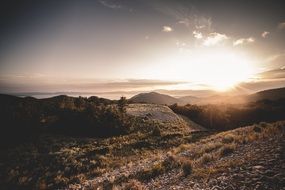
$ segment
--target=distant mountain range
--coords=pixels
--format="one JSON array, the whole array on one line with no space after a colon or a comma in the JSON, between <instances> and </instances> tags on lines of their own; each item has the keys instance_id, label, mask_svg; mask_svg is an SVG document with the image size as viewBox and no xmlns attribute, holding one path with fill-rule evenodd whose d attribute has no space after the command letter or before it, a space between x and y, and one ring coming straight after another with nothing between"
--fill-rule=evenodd
<instances>
[{"instance_id":1,"label":"distant mountain range","mask_svg":"<svg viewBox=\"0 0 285 190\"><path fill-rule=\"evenodd\" d=\"M279 88L277 89L273 89L261 91L253 94L247 95L239 95L233 96L221 94L211 95L207 97L186 96L177 98L169 95L162 94L157 92L143 93L138 94L129 99L131 100L129 101L136 103L146 103L163 104L170 105L176 103L180 105L191 104L214 104L227 103L236 104L249 102L253 102L265 99L270 100L277 100L283 98L285 98L285 88Z\"/></svg>"}]
</instances>

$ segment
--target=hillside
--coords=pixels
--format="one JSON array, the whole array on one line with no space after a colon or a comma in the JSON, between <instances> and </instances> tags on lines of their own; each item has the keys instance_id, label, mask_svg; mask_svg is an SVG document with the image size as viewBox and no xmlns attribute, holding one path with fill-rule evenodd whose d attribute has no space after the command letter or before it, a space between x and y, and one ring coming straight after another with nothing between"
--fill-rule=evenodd
<instances>
[{"instance_id":1,"label":"hillside","mask_svg":"<svg viewBox=\"0 0 285 190\"><path fill-rule=\"evenodd\" d=\"M285 98L285 88L276 88L278 89L273 89L261 91L250 95L248 97L247 95L247 100L250 101L259 101L265 99L275 101L273 100L277 100L280 99Z\"/></svg>"},{"instance_id":2,"label":"hillside","mask_svg":"<svg viewBox=\"0 0 285 190\"><path fill-rule=\"evenodd\" d=\"M1 120L6 124L1 126L0 167L0 189L100 189L104 190L151 189L186 189L190 187L194 189L232 188L236 189L245 184L249 185L251 190L258 186L262 189L280 189L284 179L284 158L280 154L280 144L284 144L284 122L278 122L270 124L262 123L223 132L215 125L210 126L207 122L202 126L192 121L188 115L182 116L175 113L167 106L155 104L129 104L122 108L118 102L95 97L89 98L72 98L65 95L47 99L21 98L3 95L0 99L2 105L1 109ZM261 102L261 106L275 116L274 120L284 117L284 101ZM220 110L215 110L216 116L214 121L227 121L230 126L236 123L235 115L239 117L241 113L234 111L230 119L224 117L223 106ZM242 108L245 117L259 116L253 121L257 123L266 117L259 117L260 113L268 115L267 112L261 112L259 107L251 113ZM203 117L196 115L197 121L210 121L208 112L202 110ZM199 107L195 106L188 109L199 111ZM275 114L276 110L281 110L279 115ZM250 109L257 105L249 105ZM187 106L182 110L187 111Z\"/></svg>"},{"instance_id":3,"label":"hillside","mask_svg":"<svg viewBox=\"0 0 285 190\"><path fill-rule=\"evenodd\" d=\"M180 100L168 95L162 94L155 92L152 92L148 93L143 93L136 95L131 98L130 99L131 102L138 103L148 103L155 104L170 105L176 103L183 103Z\"/></svg>"},{"instance_id":4,"label":"hillside","mask_svg":"<svg viewBox=\"0 0 285 190\"><path fill-rule=\"evenodd\" d=\"M284 122L277 122L270 124L264 123L221 133L214 134L195 142L183 144L178 147L170 149L151 156L142 160L131 161L125 166L119 167L112 171L108 171L104 174L79 184L71 184L68 188L75 189L81 188L92 189L117 189L121 190L134 189L193 189L197 190L208 189L273 189L282 189L284 184L284 174L285 162L282 151L282 147L285 133Z\"/></svg>"},{"instance_id":5,"label":"hillside","mask_svg":"<svg viewBox=\"0 0 285 190\"><path fill-rule=\"evenodd\" d=\"M186 133L205 130L202 126L200 126L187 118L183 116L178 115L172 111L169 107L161 105L153 104L131 104L127 106L126 111L127 109L127 114L129 114L136 117L143 118L143 120L151 123L158 124L160 131L171 133L169 132L178 133L176 132Z\"/></svg>"},{"instance_id":6,"label":"hillside","mask_svg":"<svg viewBox=\"0 0 285 190\"><path fill-rule=\"evenodd\" d=\"M169 149L191 141L195 141L203 137L208 132L199 132L200 129L194 128L191 123L185 121L166 106L150 104L131 104L126 107L127 115L116 114L111 116L109 111L106 125L102 130L108 132L109 136L99 137L91 133L98 132L93 130L84 135L70 135L70 130L74 130L78 133L86 127L92 127L96 129L97 121L90 124L84 123L88 117L96 117L96 121L104 119L104 115L96 112L101 111L107 111L102 107L91 115L90 113L86 119L84 116L84 103L73 105L73 99L63 96L55 98L60 101L59 105L54 105L57 111L62 110L69 110L65 114L65 118L74 122L72 109L79 110L81 120L79 128L74 129L75 124L65 127L63 133L52 133L46 130L42 130L36 134L31 139L31 129L36 129L20 125L15 127L13 133L9 137L12 141L19 140L16 135L20 128L24 128L25 132L20 135L29 135L29 141L20 141L17 145L9 144L9 141L2 142L10 146L0 147L0 170L3 171L0 176L0 189L58 189L73 188L68 186L72 184L83 183L87 180L95 177L104 176L105 172L114 170L140 160L144 163L144 159L160 153ZM111 135L116 128L116 123L111 122L113 118L121 117L132 122L127 127L127 131L118 135ZM37 125L36 126L47 130L48 126ZM25 99L19 98L15 99L20 101L13 104L17 104ZM7 126L5 125L0 127L3 131ZM192 135L193 130L198 134ZM56 127L63 127L59 125Z\"/></svg>"}]
</instances>

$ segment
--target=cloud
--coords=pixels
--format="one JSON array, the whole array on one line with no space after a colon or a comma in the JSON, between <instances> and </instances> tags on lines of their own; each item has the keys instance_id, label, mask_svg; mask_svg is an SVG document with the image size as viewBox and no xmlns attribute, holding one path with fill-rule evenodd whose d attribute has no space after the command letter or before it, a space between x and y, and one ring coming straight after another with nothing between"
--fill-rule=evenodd
<instances>
[{"instance_id":1,"label":"cloud","mask_svg":"<svg viewBox=\"0 0 285 190\"><path fill-rule=\"evenodd\" d=\"M285 81L285 68L281 67L281 68L271 70L263 72L258 74L257 77L263 79L268 79L266 80L270 79L272 80L279 79L284 79Z\"/></svg>"},{"instance_id":2,"label":"cloud","mask_svg":"<svg viewBox=\"0 0 285 190\"><path fill-rule=\"evenodd\" d=\"M240 84L239 87L241 87L243 89L249 90L253 92L269 89L284 87L285 83L285 72L284 68L280 67L281 68L277 68L269 70L256 74L252 80Z\"/></svg>"},{"instance_id":3,"label":"cloud","mask_svg":"<svg viewBox=\"0 0 285 190\"><path fill-rule=\"evenodd\" d=\"M104 6L108 8L115 9L121 9L122 7L122 6L118 4L117 5L118 1L110 0L99 0L99 4L100 3Z\"/></svg>"},{"instance_id":4,"label":"cloud","mask_svg":"<svg viewBox=\"0 0 285 190\"><path fill-rule=\"evenodd\" d=\"M194 14L195 15L186 16L188 15L182 16L182 15L176 19L180 20L177 22L186 26L186 27L190 29L194 29L206 31L208 32L212 30L211 29L212 22L211 18L208 18Z\"/></svg>"},{"instance_id":5,"label":"cloud","mask_svg":"<svg viewBox=\"0 0 285 190\"><path fill-rule=\"evenodd\" d=\"M162 31L163 32L172 32L174 30L169 26L163 26Z\"/></svg>"},{"instance_id":6,"label":"cloud","mask_svg":"<svg viewBox=\"0 0 285 190\"><path fill-rule=\"evenodd\" d=\"M229 38L230 37L228 37L224 34L216 33L217 32L213 33L210 33L208 37L204 40L203 45L208 46L212 46L220 43L225 40Z\"/></svg>"},{"instance_id":7,"label":"cloud","mask_svg":"<svg viewBox=\"0 0 285 190\"><path fill-rule=\"evenodd\" d=\"M282 52L282 51L276 54L271 55L262 59L263 61L260 63L267 65L267 68L273 69L274 68L283 68L285 65L285 51ZM285 73L285 70L284 71Z\"/></svg>"},{"instance_id":8,"label":"cloud","mask_svg":"<svg viewBox=\"0 0 285 190\"><path fill-rule=\"evenodd\" d=\"M262 32L261 36L264 38L266 38L269 34L271 32L265 31L263 32Z\"/></svg>"},{"instance_id":9,"label":"cloud","mask_svg":"<svg viewBox=\"0 0 285 190\"><path fill-rule=\"evenodd\" d=\"M247 82L239 84L239 87L243 89L245 89L251 91L251 93L263 90L269 89L280 88L285 86L285 81L284 79L274 80L268 80L263 79L259 80L251 82Z\"/></svg>"},{"instance_id":10,"label":"cloud","mask_svg":"<svg viewBox=\"0 0 285 190\"><path fill-rule=\"evenodd\" d=\"M129 88L144 87L163 86L171 85L175 85L180 84L185 82L171 81L156 80L148 79L129 79L127 80L120 81L97 83L91 83L85 86L86 87L98 87L117 88Z\"/></svg>"},{"instance_id":11,"label":"cloud","mask_svg":"<svg viewBox=\"0 0 285 190\"><path fill-rule=\"evenodd\" d=\"M211 18L209 18L198 16L194 16L196 17L194 21L195 23L195 28L198 29L208 29L210 30L212 25L212 21Z\"/></svg>"},{"instance_id":12,"label":"cloud","mask_svg":"<svg viewBox=\"0 0 285 190\"><path fill-rule=\"evenodd\" d=\"M256 40L254 38L250 37L248 38L241 38L233 42L233 45L236 46L244 44L252 43Z\"/></svg>"},{"instance_id":13,"label":"cloud","mask_svg":"<svg viewBox=\"0 0 285 190\"><path fill-rule=\"evenodd\" d=\"M193 34L196 39L202 39L203 37L202 33L198 31L193 31Z\"/></svg>"},{"instance_id":14,"label":"cloud","mask_svg":"<svg viewBox=\"0 0 285 190\"><path fill-rule=\"evenodd\" d=\"M141 90L145 90L152 89L158 87L169 86L181 84L186 83L182 81L167 81L163 80L141 79L137 79L115 80L113 81L88 78L84 79L76 78L62 78L46 76L36 76L32 78L29 76L19 76L10 76L0 76L0 91L15 92L33 92L38 91L49 92L53 92L62 91L63 88L65 91L86 92L103 92L112 91Z\"/></svg>"},{"instance_id":15,"label":"cloud","mask_svg":"<svg viewBox=\"0 0 285 190\"><path fill-rule=\"evenodd\" d=\"M277 27L279 28L277 29L285 29L285 22L280 22L282 23L279 23Z\"/></svg>"}]
</instances>

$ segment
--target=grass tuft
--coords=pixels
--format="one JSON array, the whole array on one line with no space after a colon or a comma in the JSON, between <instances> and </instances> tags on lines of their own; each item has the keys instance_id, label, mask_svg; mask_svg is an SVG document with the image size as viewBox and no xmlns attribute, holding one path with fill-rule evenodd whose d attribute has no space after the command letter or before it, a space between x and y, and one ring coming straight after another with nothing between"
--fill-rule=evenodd
<instances>
[{"instance_id":1,"label":"grass tuft","mask_svg":"<svg viewBox=\"0 0 285 190\"><path fill-rule=\"evenodd\" d=\"M220 157L223 157L228 155L232 153L233 153L236 148L237 147L233 144L228 144L230 145L226 145L221 148L219 152Z\"/></svg>"},{"instance_id":2,"label":"grass tuft","mask_svg":"<svg viewBox=\"0 0 285 190\"><path fill-rule=\"evenodd\" d=\"M192 168L192 162L189 160L183 160L182 165L182 170L184 175L187 176L191 174L193 169Z\"/></svg>"}]
</instances>

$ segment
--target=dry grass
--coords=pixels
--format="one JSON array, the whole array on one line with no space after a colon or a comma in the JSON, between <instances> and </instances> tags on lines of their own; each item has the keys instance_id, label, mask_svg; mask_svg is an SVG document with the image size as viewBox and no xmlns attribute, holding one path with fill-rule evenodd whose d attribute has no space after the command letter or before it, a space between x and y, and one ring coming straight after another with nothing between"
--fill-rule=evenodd
<instances>
[{"instance_id":1,"label":"dry grass","mask_svg":"<svg viewBox=\"0 0 285 190\"><path fill-rule=\"evenodd\" d=\"M203 156L196 160L196 163L200 165L203 165L208 163L214 160L215 158L213 154L206 153L204 154L203 155Z\"/></svg>"},{"instance_id":2,"label":"dry grass","mask_svg":"<svg viewBox=\"0 0 285 190\"><path fill-rule=\"evenodd\" d=\"M111 189L114 190L144 190L146 189L144 185L139 181L135 179L132 179L130 180L126 183L124 183L120 186L115 186Z\"/></svg>"},{"instance_id":3,"label":"dry grass","mask_svg":"<svg viewBox=\"0 0 285 190\"><path fill-rule=\"evenodd\" d=\"M214 151L218 149L223 146L223 144L219 142L210 142L206 144L205 143L205 147L204 145L199 152L200 155L203 155L205 153L209 153Z\"/></svg>"},{"instance_id":4,"label":"dry grass","mask_svg":"<svg viewBox=\"0 0 285 190\"><path fill-rule=\"evenodd\" d=\"M238 160L226 163L217 167L211 167L212 163L235 152L245 144L275 136L284 132L285 122L277 122L271 124L263 123L220 133L212 135L200 140L204 135L198 136L193 143L186 143L191 141L183 141L182 136L153 136L151 132L145 133L141 132L135 133L129 135L97 140L95 139L87 139L59 137L45 137L35 144L29 144L18 147L7 153L7 159L15 159L15 165L9 165L7 176L7 180L13 182L17 179L17 183L24 184L37 184L37 189L46 187L50 188L65 187L70 184L82 183L87 179L92 179L96 177L132 162L135 164L138 160L142 160L157 157L158 161L141 171L137 171L136 173L122 181L118 181L107 183L108 187L125 189L140 188L139 183L145 181L153 179L162 174L174 169L181 171L184 175L192 177L204 177L214 173L223 171L230 165L240 164ZM140 180L138 181L128 181L131 177ZM165 152L171 152L164 160ZM36 172L43 174L41 179ZM28 168L30 164L34 168ZM30 177L32 181L28 181ZM27 186L32 188L35 186ZM22 172L27 170L27 173Z\"/></svg>"},{"instance_id":5,"label":"dry grass","mask_svg":"<svg viewBox=\"0 0 285 190\"><path fill-rule=\"evenodd\" d=\"M240 163L236 160L234 161L230 161L224 166L220 166L217 168L206 167L208 168L201 169L203 165L214 162L223 157L229 156L231 154L235 152L238 148L244 144L249 143L271 137L276 135L284 130L285 122L276 122L271 124L265 123L256 124L252 126L245 127L230 131L220 133L207 138L197 143L193 144L185 144L181 145L173 151L176 160L183 160L184 163L187 163L187 159L191 165L191 173L195 173L195 176L204 176L209 174L218 172L225 169L229 165L234 165ZM183 164L180 164L183 170ZM188 156L184 156L186 152ZM200 173L204 173L203 175Z\"/></svg>"}]
</instances>

